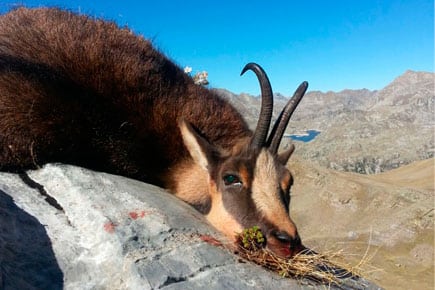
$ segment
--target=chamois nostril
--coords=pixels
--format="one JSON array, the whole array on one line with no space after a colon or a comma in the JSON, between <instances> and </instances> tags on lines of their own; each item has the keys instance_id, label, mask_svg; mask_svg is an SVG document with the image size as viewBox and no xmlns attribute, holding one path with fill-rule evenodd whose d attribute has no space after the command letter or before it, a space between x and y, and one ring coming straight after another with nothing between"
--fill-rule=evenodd
<instances>
[{"instance_id":1,"label":"chamois nostril","mask_svg":"<svg viewBox=\"0 0 435 290\"><path fill-rule=\"evenodd\" d=\"M292 243L293 238L288 234L285 232L280 232L278 231L273 233L274 235L280 242L285 243Z\"/></svg>"},{"instance_id":2,"label":"chamois nostril","mask_svg":"<svg viewBox=\"0 0 435 290\"><path fill-rule=\"evenodd\" d=\"M301 240L298 234L296 234L295 238L293 238L291 239L291 243L290 247L293 248L297 248L301 246L302 244Z\"/></svg>"}]
</instances>

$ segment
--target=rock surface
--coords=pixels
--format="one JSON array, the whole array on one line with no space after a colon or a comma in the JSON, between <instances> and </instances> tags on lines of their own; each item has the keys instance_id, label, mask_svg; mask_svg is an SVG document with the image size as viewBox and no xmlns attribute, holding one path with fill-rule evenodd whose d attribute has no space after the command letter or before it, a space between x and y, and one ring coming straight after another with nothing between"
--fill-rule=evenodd
<instances>
[{"instance_id":1,"label":"rock surface","mask_svg":"<svg viewBox=\"0 0 435 290\"><path fill-rule=\"evenodd\" d=\"M278 276L250 263L240 263L239 259L229 251L205 241L210 237L225 240L205 222L203 217L189 206L159 188L126 178L91 171L73 166L49 164L42 169L21 174L0 173L0 288L6 289L215 289L309 289L326 286L312 286ZM351 289L379 289L363 279L355 281L347 281L344 288Z\"/></svg>"}]
</instances>

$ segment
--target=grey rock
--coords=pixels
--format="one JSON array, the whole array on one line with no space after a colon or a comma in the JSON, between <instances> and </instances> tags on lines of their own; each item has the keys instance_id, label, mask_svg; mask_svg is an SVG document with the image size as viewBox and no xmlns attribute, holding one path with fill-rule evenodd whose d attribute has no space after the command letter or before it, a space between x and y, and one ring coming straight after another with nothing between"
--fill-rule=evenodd
<instances>
[{"instance_id":1,"label":"grey rock","mask_svg":"<svg viewBox=\"0 0 435 290\"><path fill-rule=\"evenodd\" d=\"M284 278L249 263L240 263L239 258L227 250L203 241L202 237L214 237L225 243L224 238L212 228L197 211L160 188L122 177L92 171L72 166L50 164L41 169L22 174L0 173L0 289L7 289L219 289L308 289L326 287L322 285L315 286ZM363 279L345 281L344 289L379 289Z\"/></svg>"}]
</instances>

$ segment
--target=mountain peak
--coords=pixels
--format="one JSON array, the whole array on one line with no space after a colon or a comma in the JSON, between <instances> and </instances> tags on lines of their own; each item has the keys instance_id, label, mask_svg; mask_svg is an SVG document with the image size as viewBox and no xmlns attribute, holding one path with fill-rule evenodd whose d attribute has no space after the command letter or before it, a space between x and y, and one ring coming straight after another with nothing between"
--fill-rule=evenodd
<instances>
[{"instance_id":1,"label":"mountain peak","mask_svg":"<svg viewBox=\"0 0 435 290\"><path fill-rule=\"evenodd\" d=\"M394 79L387 87L393 85L410 85L418 83L425 83L430 82L434 83L434 77L435 77L434 73L421 71L406 70L403 74Z\"/></svg>"}]
</instances>

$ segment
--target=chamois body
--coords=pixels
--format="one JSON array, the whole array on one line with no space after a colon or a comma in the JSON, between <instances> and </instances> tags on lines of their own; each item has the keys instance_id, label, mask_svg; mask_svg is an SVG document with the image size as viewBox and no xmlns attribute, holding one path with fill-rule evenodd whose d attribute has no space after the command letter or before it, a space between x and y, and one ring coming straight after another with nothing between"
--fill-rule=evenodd
<instances>
[{"instance_id":1,"label":"chamois body","mask_svg":"<svg viewBox=\"0 0 435 290\"><path fill-rule=\"evenodd\" d=\"M19 9L0 17L0 168L10 170L34 168L48 162L62 162L75 164L126 176L168 187L170 182L161 178L165 171L182 160L189 157L179 132L177 120L184 118L191 123L212 142L224 148L230 148L242 138L251 134L239 113L214 93L198 85L178 67L153 47L148 40L136 36L126 29L119 29L115 24L54 9Z\"/></svg>"},{"instance_id":2,"label":"chamois body","mask_svg":"<svg viewBox=\"0 0 435 290\"><path fill-rule=\"evenodd\" d=\"M15 171L37 168L48 162L62 162L130 177L164 187L202 212L213 226L231 238L245 227L259 226L265 235L269 249L283 256L294 254L303 248L295 226L289 215L289 193L293 178L285 165L293 150L278 154L277 150L289 118L305 92L308 83L303 82L280 115L267 139L272 112L273 96L267 75L257 64L249 63L244 70L253 70L261 83L262 107L256 131L252 132L236 109L212 91L198 85L175 64L152 46L149 40L134 35L130 30L119 28L113 23L52 8L30 9L20 8L0 16L0 170Z\"/></svg>"}]
</instances>

